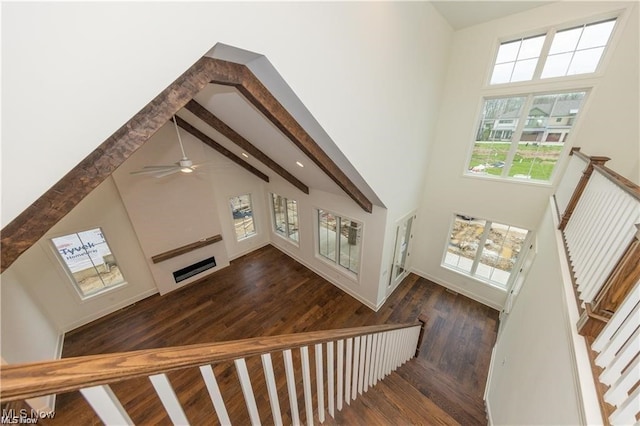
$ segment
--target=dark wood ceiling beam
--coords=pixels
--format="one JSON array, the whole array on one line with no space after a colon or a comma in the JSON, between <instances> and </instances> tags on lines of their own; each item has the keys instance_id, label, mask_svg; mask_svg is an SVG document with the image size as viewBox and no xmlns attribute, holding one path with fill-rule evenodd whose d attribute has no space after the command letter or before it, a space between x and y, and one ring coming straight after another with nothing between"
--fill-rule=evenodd
<instances>
[{"instance_id":1,"label":"dark wood ceiling beam","mask_svg":"<svg viewBox=\"0 0 640 426\"><path fill-rule=\"evenodd\" d=\"M269 177L236 155L214 140L203 133L180 117L176 116L176 121L179 127L183 129L207 145L245 169L266 182L269 182Z\"/></svg>"},{"instance_id":2,"label":"dark wood ceiling beam","mask_svg":"<svg viewBox=\"0 0 640 426\"><path fill-rule=\"evenodd\" d=\"M269 168L306 194L309 194L309 187L303 183L267 155L260 150L226 124L216 116L193 99L185 105L185 108L205 123L226 137Z\"/></svg>"},{"instance_id":3,"label":"dark wood ceiling beam","mask_svg":"<svg viewBox=\"0 0 640 426\"><path fill-rule=\"evenodd\" d=\"M359 205L367 212L372 213L372 203L359 189L355 184L333 161L297 121L249 69L245 68L242 75L242 82L235 87L279 129L322 170Z\"/></svg>"}]
</instances>

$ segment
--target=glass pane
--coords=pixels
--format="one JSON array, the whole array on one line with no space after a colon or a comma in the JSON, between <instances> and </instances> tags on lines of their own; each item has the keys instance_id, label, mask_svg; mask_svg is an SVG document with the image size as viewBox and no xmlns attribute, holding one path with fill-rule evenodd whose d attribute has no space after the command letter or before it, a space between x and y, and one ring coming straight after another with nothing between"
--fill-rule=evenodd
<instances>
[{"instance_id":1,"label":"glass pane","mask_svg":"<svg viewBox=\"0 0 640 426\"><path fill-rule=\"evenodd\" d=\"M584 98L585 92L543 95L534 97L519 141L517 150L509 171L509 176L524 179L549 180L569 134L571 130Z\"/></svg>"},{"instance_id":2,"label":"glass pane","mask_svg":"<svg viewBox=\"0 0 640 426\"><path fill-rule=\"evenodd\" d=\"M319 254L335 262L336 260L336 241L337 221L335 216L328 212L322 210L318 210L318 222L319 244Z\"/></svg>"},{"instance_id":3,"label":"glass pane","mask_svg":"<svg viewBox=\"0 0 640 426\"><path fill-rule=\"evenodd\" d=\"M550 78L554 77L565 76L572 57L574 53L566 53L550 56L547 59L542 73L541 78Z\"/></svg>"},{"instance_id":4,"label":"glass pane","mask_svg":"<svg viewBox=\"0 0 640 426\"><path fill-rule=\"evenodd\" d=\"M518 55L518 60L528 59L533 58L538 58L540 54L546 35L540 35L540 36L524 39L521 46L520 51Z\"/></svg>"},{"instance_id":5,"label":"glass pane","mask_svg":"<svg viewBox=\"0 0 640 426\"><path fill-rule=\"evenodd\" d=\"M297 202L294 200L287 200L287 209L288 231L288 237L292 240L299 242L298 219L298 215Z\"/></svg>"},{"instance_id":6,"label":"glass pane","mask_svg":"<svg viewBox=\"0 0 640 426\"><path fill-rule=\"evenodd\" d=\"M615 20L588 25L584 30L577 48L578 50L606 46L612 31L615 24Z\"/></svg>"},{"instance_id":7,"label":"glass pane","mask_svg":"<svg viewBox=\"0 0 640 426\"><path fill-rule=\"evenodd\" d=\"M527 236L528 231L516 227L492 223L480 257L476 275L483 277L506 288L509 277Z\"/></svg>"},{"instance_id":8,"label":"glass pane","mask_svg":"<svg viewBox=\"0 0 640 426\"><path fill-rule=\"evenodd\" d=\"M516 60L521 43L521 40L518 40L510 42L504 43L500 45L495 63L498 64L506 62L511 62Z\"/></svg>"},{"instance_id":9,"label":"glass pane","mask_svg":"<svg viewBox=\"0 0 640 426\"><path fill-rule=\"evenodd\" d=\"M516 62L511 79L511 82L526 81L532 79L536 66L537 62L537 58L533 58L535 59L530 59Z\"/></svg>"},{"instance_id":10,"label":"glass pane","mask_svg":"<svg viewBox=\"0 0 640 426\"><path fill-rule=\"evenodd\" d=\"M491 79L490 84L497 84L510 82L511 76L513 70L514 64L512 61L507 63L501 64L495 66L493 72Z\"/></svg>"},{"instance_id":11,"label":"glass pane","mask_svg":"<svg viewBox=\"0 0 640 426\"><path fill-rule=\"evenodd\" d=\"M343 218L340 219L340 255L339 264L344 267L355 273L358 273L360 254L360 223Z\"/></svg>"},{"instance_id":12,"label":"glass pane","mask_svg":"<svg viewBox=\"0 0 640 426\"><path fill-rule=\"evenodd\" d=\"M579 27L577 28L571 29L557 32L554 37L549 53L549 55L560 53L571 52L575 50L584 27Z\"/></svg>"},{"instance_id":13,"label":"glass pane","mask_svg":"<svg viewBox=\"0 0 640 426\"><path fill-rule=\"evenodd\" d=\"M286 236L286 228L287 224L286 219L286 212L285 199L277 194L272 194L273 209L274 217L274 229L276 233Z\"/></svg>"},{"instance_id":14,"label":"glass pane","mask_svg":"<svg viewBox=\"0 0 640 426\"><path fill-rule=\"evenodd\" d=\"M513 135L518 125L519 117L525 100L524 96L514 98L505 98L486 100L484 105L482 118L479 124L471 160L468 166L469 172L479 174L501 175L512 140Z\"/></svg>"},{"instance_id":15,"label":"glass pane","mask_svg":"<svg viewBox=\"0 0 640 426\"><path fill-rule=\"evenodd\" d=\"M230 200L236 235L238 241L249 237L256 234L254 222L250 195L246 194L240 196L232 197Z\"/></svg>"},{"instance_id":16,"label":"glass pane","mask_svg":"<svg viewBox=\"0 0 640 426\"><path fill-rule=\"evenodd\" d=\"M90 230L54 238L52 241L65 264L82 296L88 296L96 293L106 288L120 284L125 281L123 276L102 232L101 227Z\"/></svg>"},{"instance_id":17,"label":"glass pane","mask_svg":"<svg viewBox=\"0 0 640 426\"><path fill-rule=\"evenodd\" d=\"M567 75L571 75L595 72L605 47L600 47L598 48L590 49L576 52L567 72Z\"/></svg>"},{"instance_id":18,"label":"glass pane","mask_svg":"<svg viewBox=\"0 0 640 426\"><path fill-rule=\"evenodd\" d=\"M470 272L479 247L480 240L483 234L486 222L482 220L460 215L456 215L451 231L447 253L445 259L445 264Z\"/></svg>"}]
</instances>

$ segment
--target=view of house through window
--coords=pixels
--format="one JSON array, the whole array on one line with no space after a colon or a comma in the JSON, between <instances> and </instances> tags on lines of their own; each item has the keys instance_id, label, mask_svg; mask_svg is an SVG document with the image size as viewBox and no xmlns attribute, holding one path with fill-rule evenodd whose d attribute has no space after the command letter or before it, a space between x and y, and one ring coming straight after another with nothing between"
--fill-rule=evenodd
<instances>
[{"instance_id":1,"label":"view of house through window","mask_svg":"<svg viewBox=\"0 0 640 426\"><path fill-rule=\"evenodd\" d=\"M89 230L50 239L51 240L70 275L76 288L82 297L89 297L109 288L117 286L125 282L124 278L100 227Z\"/></svg>"},{"instance_id":2,"label":"view of house through window","mask_svg":"<svg viewBox=\"0 0 640 426\"><path fill-rule=\"evenodd\" d=\"M299 241L298 226L298 213L297 202L294 200L288 199L276 194L272 194L272 203L274 223L274 228L275 232L296 243Z\"/></svg>"},{"instance_id":3,"label":"view of house through window","mask_svg":"<svg viewBox=\"0 0 640 426\"><path fill-rule=\"evenodd\" d=\"M325 258L357 274L359 270L361 245L361 231L362 225L358 222L344 217L338 216L324 210L318 210L318 225L319 247L319 254Z\"/></svg>"},{"instance_id":4,"label":"view of house through window","mask_svg":"<svg viewBox=\"0 0 640 426\"><path fill-rule=\"evenodd\" d=\"M489 221L456 214L453 222L443 264L457 271L491 283L506 289L512 272L517 263L528 235L529 231L524 229Z\"/></svg>"},{"instance_id":5,"label":"view of house through window","mask_svg":"<svg viewBox=\"0 0 640 426\"><path fill-rule=\"evenodd\" d=\"M485 101L470 161L468 167L468 172L474 174L486 174L504 177L549 181L584 100L586 92L576 92L521 96L491 99Z\"/></svg>"},{"instance_id":6,"label":"view of house through window","mask_svg":"<svg viewBox=\"0 0 640 426\"><path fill-rule=\"evenodd\" d=\"M252 208L251 197L248 193L244 195L236 196L230 198L232 214L237 241L239 241L252 236L256 234Z\"/></svg>"}]
</instances>

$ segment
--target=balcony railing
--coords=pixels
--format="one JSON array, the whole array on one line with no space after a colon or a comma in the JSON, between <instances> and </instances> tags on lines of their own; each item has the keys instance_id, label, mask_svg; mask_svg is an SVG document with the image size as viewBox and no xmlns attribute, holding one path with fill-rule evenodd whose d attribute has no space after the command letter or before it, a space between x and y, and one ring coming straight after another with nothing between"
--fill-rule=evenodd
<instances>
[{"instance_id":1,"label":"balcony railing","mask_svg":"<svg viewBox=\"0 0 640 426\"><path fill-rule=\"evenodd\" d=\"M640 289L640 187L605 166L608 157L590 157L574 148L563 180L557 190L555 196L560 225L571 270L576 299L581 315L577 325L579 333L584 336L591 350L593 370L597 379L601 408L604 424L632 424L640 420Z\"/></svg>"}]
</instances>

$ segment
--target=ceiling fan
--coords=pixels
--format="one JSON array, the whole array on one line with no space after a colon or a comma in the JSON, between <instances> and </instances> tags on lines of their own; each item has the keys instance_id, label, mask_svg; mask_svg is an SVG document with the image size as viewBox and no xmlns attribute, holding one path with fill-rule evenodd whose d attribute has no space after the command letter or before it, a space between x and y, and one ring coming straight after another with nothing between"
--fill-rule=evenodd
<instances>
[{"instance_id":1,"label":"ceiling fan","mask_svg":"<svg viewBox=\"0 0 640 426\"><path fill-rule=\"evenodd\" d=\"M194 172L200 165L194 165L192 161L186 155L175 116L174 115L172 120L175 128L182 155L182 159L171 165L164 165L144 166L142 170L130 172L130 174L137 175L145 174L152 175L157 178L168 176L180 172L185 173L185 174Z\"/></svg>"}]
</instances>

